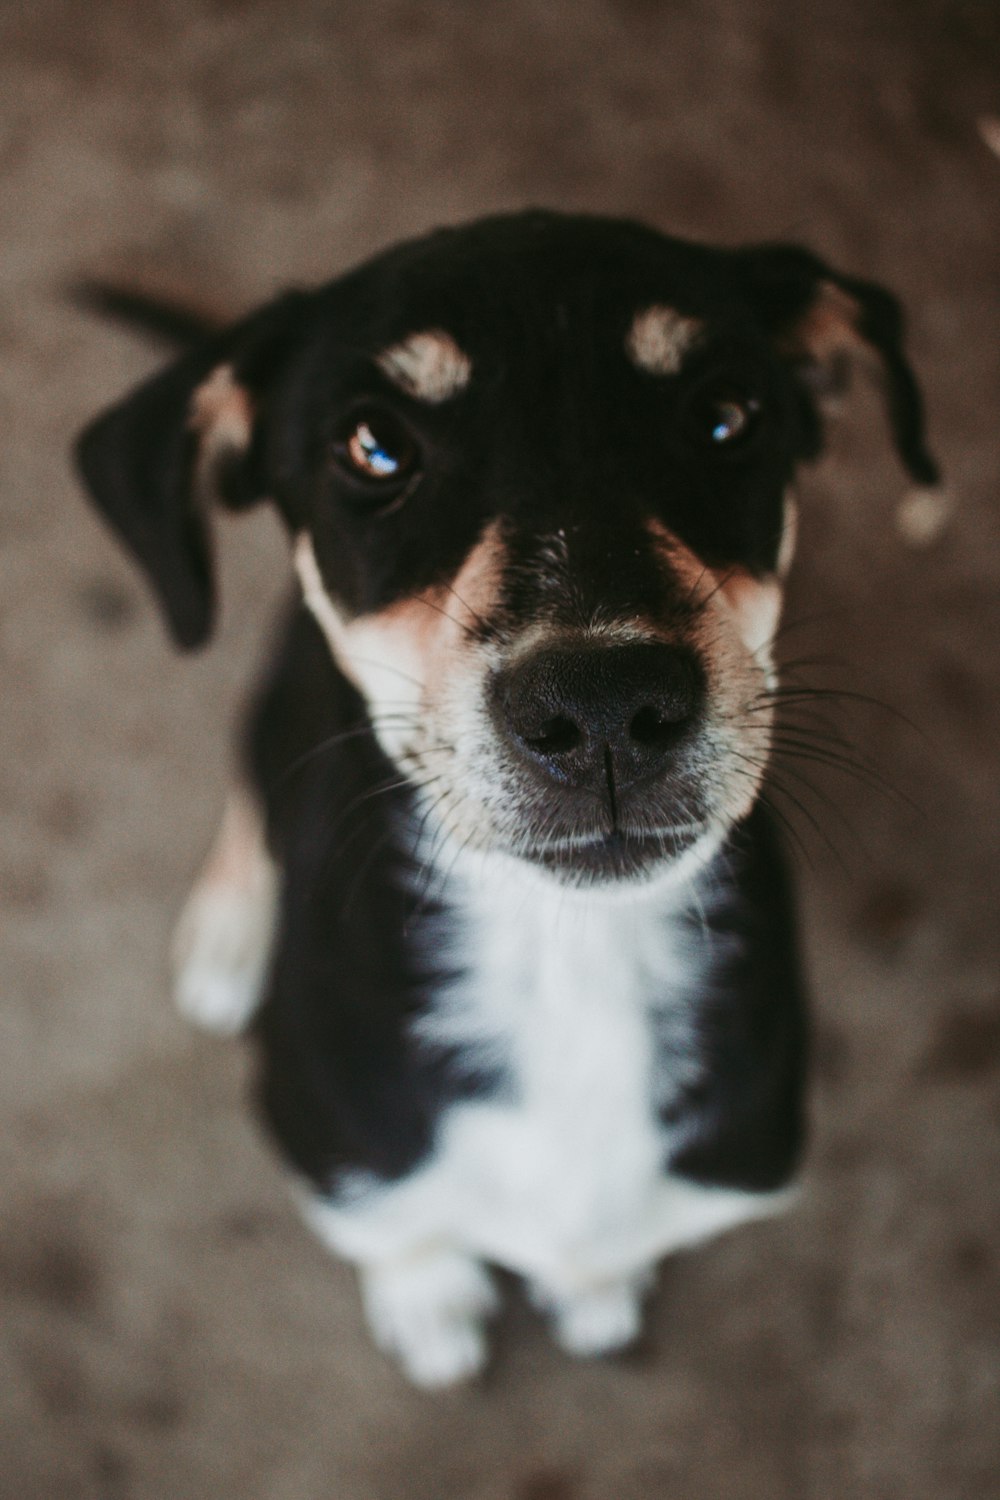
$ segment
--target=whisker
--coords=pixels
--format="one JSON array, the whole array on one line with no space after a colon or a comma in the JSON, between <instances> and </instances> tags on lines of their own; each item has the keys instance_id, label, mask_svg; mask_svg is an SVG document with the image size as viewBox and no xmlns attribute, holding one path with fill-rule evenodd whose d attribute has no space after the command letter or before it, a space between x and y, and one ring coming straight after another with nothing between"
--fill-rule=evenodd
<instances>
[{"instance_id":1,"label":"whisker","mask_svg":"<svg viewBox=\"0 0 1000 1500\"><path fill-rule=\"evenodd\" d=\"M819 623L828 623L831 619L844 618L849 612L843 608L831 608L808 615L798 616L783 620L770 638L768 645L771 649L790 634L811 625Z\"/></svg>"},{"instance_id":2,"label":"whisker","mask_svg":"<svg viewBox=\"0 0 1000 1500\"><path fill-rule=\"evenodd\" d=\"M377 728L392 725L397 726L408 723L418 726L420 721L413 715L401 713L393 713L374 717L366 723L330 736L301 754L282 770L278 779L278 785L282 784L316 758L346 742L374 734Z\"/></svg>"},{"instance_id":3,"label":"whisker","mask_svg":"<svg viewBox=\"0 0 1000 1500\"><path fill-rule=\"evenodd\" d=\"M472 629L442 606L419 594L417 601L440 615L453 624L468 638L472 638L476 635Z\"/></svg>"},{"instance_id":4,"label":"whisker","mask_svg":"<svg viewBox=\"0 0 1000 1500\"><path fill-rule=\"evenodd\" d=\"M709 570L704 566L693 583L684 602L684 610L688 612L694 605L698 589Z\"/></svg>"},{"instance_id":5,"label":"whisker","mask_svg":"<svg viewBox=\"0 0 1000 1500\"><path fill-rule=\"evenodd\" d=\"M492 627L457 591L450 583L446 583L444 586L468 612L480 627L482 631L488 634L492 634Z\"/></svg>"},{"instance_id":6,"label":"whisker","mask_svg":"<svg viewBox=\"0 0 1000 1500\"><path fill-rule=\"evenodd\" d=\"M919 815L924 814L922 808L871 765L853 755L848 755L820 744L788 737L778 733L771 741L772 747L784 763L790 760L816 764L855 778L860 784L880 793Z\"/></svg>"},{"instance_id":7,"label":"whisker","mask_svg":"<svg viewBox=\"0 0 1000 1500\"><path fill-rule=\"evenodd\" d=\"M739 758L759 772L770 772L769 785L787 799L806 820L815 833L823 842L841 866L846 870L846 865L841 854L807 805L775 776L772 767L766 762L735 752Z\"/></svg>"},{"instance_id":8,"label":"whisker","mask_svg":"<svg viewBox=\"0 0 1000 1500\"><path fill-rule=\"evenodd\" d=\"M702 613L711 601L731 580L737 571L736 567L731 567L720 577L715 585L705 597L697 601L696 608L696 613Z\"/></svg>"},{"instance_id":9,"label":"whisker","mask_svg":"<svg viewBox=\"0 0 1000 1500\"><path fill-rule=\"evenodd\" d=\"M927 738L922 728L895 706L870 694L850 689L840 689L835 687L795 684L762 690L756 701L770 700L776 704L825 701L834 702L848 702L879 710L900 722L923 738Z\"/></svg>"},{"instance_id":10,"label":"whisker","mask_svg":"<svg viewBox=\"0 0 1000 1500\"><path fill-rule=\"evenodd\" d=\"M394 833L390 829L374 842L355 872L341 910L342 917L346 919L349 915L355 899L361 887L365 877L378 856L392 839Z\"/></svg>"},{"instance_id":11,"label":"whisker","mask_svg":"<svg viewBox=\"0 0 1000 1500\"><path fill-rule=\"evenodd\" d=\"M802 858L810 872L816 868L810 855L806 844L799 832L785 813L769 796L766 790L762 790L758 795L758 799L768 811L778 822L794 847L795 854Z\"/></svg>"},{"instance_id":12,"label":"whisker","mask_svg":"<svg viewBox=\"0 0 1000 1500\"><path fill-rule=\"evenodd\" d=\"M325 830L326 838L332 842L335 836L346 821L368 803L402 789L413 787L414 781L408 776L402 776L376 785L355 796L340 813L333 825ZM331 849L331 854L341 854L346 845L342 845L335 849Z\"/></svg>"},{"instance_id":13,"label":"whisker","mask_svg":"<svg viewBox=\"0 0 1000 1500\"><path fill-rule=\"evenodd\" d=\"M843 809L826 793L819 788L803 773L789 765L786 759L781 758L775 767L768 765L767 770L777 769L778 774L790 777L812 794L815 798L836 815L844 827L856 838L856 828L851 823ZM755 763L764 767L764 763Z\"/></svg>"},{"instance_id":14,"label":"whisker","mask_svg":"<svg viewBox=\"0 0 1000 1500\"><path fill-rule=\"evenodd\" d=\"M423 691L424 684L420 680L389 662L358 656L351 652L349 658L350 663L365 666L373 667L378 670L386 670L392 672L402 679L412 684Z\"/></svg>"}]
</instances>

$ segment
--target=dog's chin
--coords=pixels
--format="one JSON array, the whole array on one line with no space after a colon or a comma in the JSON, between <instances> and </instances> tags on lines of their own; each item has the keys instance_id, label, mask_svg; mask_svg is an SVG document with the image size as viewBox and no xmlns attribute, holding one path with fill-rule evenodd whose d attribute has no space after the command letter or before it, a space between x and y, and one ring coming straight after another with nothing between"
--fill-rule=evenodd
<instances>
[{"instance_id":1,"label":"dog's chin","mask_svg":"<svg viewBox=\"0 0 1000 1500\"><path fill-rule=\"evenodd\" d=\"M517 854L527 863L545 872L561 884L574 889L613 889L647 884L669 877L692 851L706 830L698 828L688 830L651 833L616 831L584 839L553 841L520 849Z\"/></svg>"},{"instance_id":2,"label":"dog's chin","mask_svg":"<svg viewBox=\"0 0 1000 1500\"><path fill-rule=\"evenodd\" d=\"M537 809L504 809L508 816L498 818L496 810L447 798L438 800L417 798L414 826L419 829L413 850L419 864L425 859L456 874L495 867L505 870L507 878L521 875L536 883L595 894L626 897L639 888L656 890L682 886L714 856L729 831L729 822L706 809L694 818L676 825L644 820L634 814L619 828L595 826L596 819L580 819L576 826L540 833L531 825L537 822Z\"/></svg>"}]
</instances>

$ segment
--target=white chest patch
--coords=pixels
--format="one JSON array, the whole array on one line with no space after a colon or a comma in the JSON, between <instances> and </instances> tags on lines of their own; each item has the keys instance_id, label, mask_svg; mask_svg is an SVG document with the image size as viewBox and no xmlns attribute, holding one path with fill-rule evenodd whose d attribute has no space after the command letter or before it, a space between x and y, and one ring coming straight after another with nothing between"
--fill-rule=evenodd
<instances>
[{"instance_id":1,"label":"white chest patch","mask_svg":"<svg viewBox=\"0 0 1000 1500\"><path fill-rule=\"evenodd\" d=\"M666 1143L656 1116L657 1094L673 1086L658 1054L657 1031L671 1032L677 1083L692 1067L684 1018L685 965L678 928L640 909L584 903L561 892L517 887L474 905L466 936L474 962L421 1026L428 1039L455 1042L502 1066L507 1086L499 1098L454 1108L442 1123L438 1171L447 1176L466 1212L462 1233L475 1237L477 1253L537 1276L554 1264L614 1252L624 1229L631 1240L659 1176Z\"/></svg>"},{"instance_id":2,"label":"white chest patch","mask_svg":"<svg viewBox=\"0 0 1000 1500\"><path fill-rule=\"evenodd\" d=\"M437 1243L525 1274L536 1286L570 1291L641 1273L669 1251L768 1210L770 1196L700 1187L670 1176L664 1167L669 1141L657 1112L698 1069L688 998L705 981L710 952L663 896L638 893L626 900L587 899L537 881L498 878L495 864L486 878L464 880L461 924L442 934L442 948L461 976L441 990L416 1032L427 1043L455 1044L467 1058L500 1069L504 1085L486 1099L456 1104L441 1117L433 1158L412 1175L389 1188L358 1178L341 1198L310 1215L326 1240L343 1254L369 1264Z\"/></svg>"}]
</instances>

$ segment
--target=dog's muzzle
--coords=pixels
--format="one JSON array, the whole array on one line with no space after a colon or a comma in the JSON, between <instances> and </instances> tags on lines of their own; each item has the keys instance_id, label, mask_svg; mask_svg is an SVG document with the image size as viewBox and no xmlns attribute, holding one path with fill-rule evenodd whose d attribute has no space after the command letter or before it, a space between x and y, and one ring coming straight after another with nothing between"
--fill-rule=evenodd
<instances>
[{"instance_id":1,"label":"dog's muzzle","mask_svg":"<svg viewBox=\"0 0 1000 1500\"><path fill-rule=\"evenodd\" d=\"M535 816L540 836L525 853L543 863L580 865L580 873L602 878L629 875L682 849L699 830L691 817L690 791L683 767L699 728L705 696L704 674L695 655L679 646L643 642L618 645L553 646L538 650L496 673L492 686L492 718Z\"/></svg>"}]
</instances>

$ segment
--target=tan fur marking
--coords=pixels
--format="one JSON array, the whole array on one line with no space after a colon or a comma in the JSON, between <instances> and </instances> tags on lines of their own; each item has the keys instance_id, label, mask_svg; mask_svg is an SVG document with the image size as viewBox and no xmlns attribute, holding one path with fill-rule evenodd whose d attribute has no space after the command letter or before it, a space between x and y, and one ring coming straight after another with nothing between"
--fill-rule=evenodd
<instances>
[{"instance_id":1,"label":"tan fur marking","mask_svg":"<svg viewBox=\"0 0 1000 1500\"><path fill-rule=\"evenodd\" d=\"M700 320L686 316L665 305L654 305L636 315L626 339L626 348L630 358L639 368L656 375L672 375L680 372L684 357L700 336L704 326Z\"/></svg>"},{"instance_id":2,"label":"tan fur marking","mask_svg":"<svg viewBox=\"0 0 1000 1500\"><path fill-rule=\"evenodd\" d=\"M906 545L915 548L925 548L935 543L947 528L952 518L954 510L954 498L948 490L939 486L912 486L898 503L896 514L896 524L898 533Z\"/></svg>"},{"instance_id":3,"label":"tan fur marking","mask_svg":"<svg viewBox=\"0 0 1000 1500\"><path fill-rule=\"evenodd\" d=\"M859 330L860 309L856 300L833 282L823 281L819 286L815 300L795 328L783 341L786 351L793 354L806 354L819 361L825 360L838 353L865 351L868 347Z\"/></svg>"},{"instance_id":4,"label":"tan fur marking","mask_svg":"<svg viewBox=\"0 0 1000 1500\"><path fill-rule=\"evenodd\" d=\"M993 115L982 115L977 121L977 127L980 137L984 143L996 156L1000 157L1000 118Z\"/></svg>"},{"instance_id":5,"label":"tan fur marking","mask_svg":"<svg viewBox=\"0 0 1000 1500\"><path fill-rule=\"evenodd\" d=\"M341 666L360 687L364 674L352 668L351 659L363 650L398 665L405 660L412 675L425 684L427 664L444 649L460 646L466 633L475 625L478 617L492 606L500 569L499 527L493 523L470 553L452 584L435 586L394 603L381 611L349 619L329 596L322 579L309 532L299 533L294 546L294 560L305 602L320 625ZM425 669L414 673L413 668L422 664Z\"/></svg>"},{"instance_id":6,"label":"tan fur marking","mask_svg":"<svg viewBox=\"0 0 1000 1500\"><path fill-rule=\"evenodd\" d=\"M195 391L191 400L189 425L200 437L203 450L212 456L223 450L245 450L250 445L254 415L253 403L246 389L236 380L231 365L224 364L217 367Z\"/></svg>"},{"instance_id":7,"label":"tan fur marking","mask_svg":"<svg viewBox=\"0 0 1000 1500\"><path fill-rule=\"evenodd\" d=\"M326 592L308 532L301 532L295 542L294 560L306 603L320 625L338 665L366 698L383 748L402 763L427 746L457 738L485 668L482 649L469 645L468 634L480 616L491 611L500 574L501 550L498 525L493 524L474 547L451 585L439 585L400 601L379 612L350 619Z\"/></svg>"},{"instance_id":8,"label":"tan fur marking","mask_svg":"<svg viewBox=\"0 0 1000 1500\"><path fill-rule=\"evenodd\" d=\"M740 636L750 653L755 656L769 652L769 646L777 626L782 604L782 590L776 575L759 578L742 569L734 569L720 582L720 592L732 609Z\"/></svg>"},{"instance_id":9,"label":"tan fur marking","mask_svg":"<svg viewBox=\"0 0 1000 1500\"><path fill-rule=\"evenodd\" d=\"M384 351L377 359L378 365L387 376L409 394L428 403L438 404L457 394L467 386L471 377L471 361L448 333L442 330L429 330L415 333Z\"/></svg>"},{"instance_id":10,"label":"tan fur marking","mask_svg":"<svg viewBox=\"0 0 1000 1500\"><path fill-rule=\"evenodd\" d=\"M681 540L655 519L647 524L669 567L697 609L692 640L707 669L709 681L709 719L703 738L712 755L706 762L706 775L711 778L718 812L731 822L745 815L753 803L764 775L772 710L767 710L759 695L774 682L770 647L783 600L781 584L776 574L757 579L744 568L714 569L703 563Z\"/></svg>"},{"instance_id":11,"label":"tan fur marking","mask_svg":"<svg viewBox=\"0 0 1000 1500\"><path fill-rule=\"evenodd\" d=\"M798 533L798 502L791 490L787 490L785 494L782 532L775 569L777 578L783 583L789 571L796 549Z\"/></svg>"}]
</instances>

